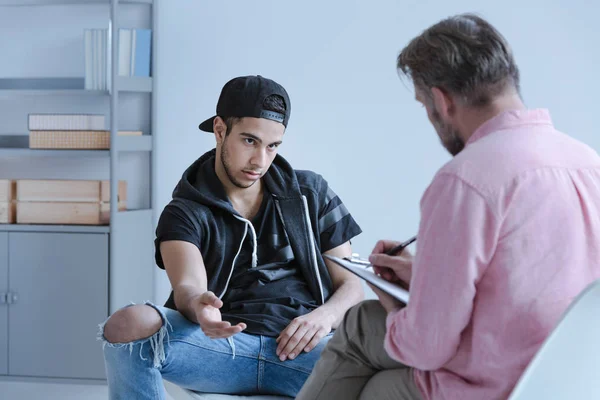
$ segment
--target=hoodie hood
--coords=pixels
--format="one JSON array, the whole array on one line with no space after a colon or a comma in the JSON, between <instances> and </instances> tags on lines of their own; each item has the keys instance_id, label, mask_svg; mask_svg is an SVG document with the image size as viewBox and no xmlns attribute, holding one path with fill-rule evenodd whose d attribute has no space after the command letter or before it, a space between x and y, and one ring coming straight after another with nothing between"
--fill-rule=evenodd
<instances>
[{"instance_id":1,"label":"hoodie hood","mask_svg":"<svg viewBox=\"0 0 600 400\"><path fill-rule=\"evenodd\" d=\"M188 167L173 192L173 199L179 198L189 200L213 208L218 208L239 216L231 204L223 186L215 171L216 149L212 149L204 154ZM281 155L276 155L273 163L262 178L269 192L277 198L295 198L302 197L296 175L290 164Z\"/></svg>"}]
</instances>

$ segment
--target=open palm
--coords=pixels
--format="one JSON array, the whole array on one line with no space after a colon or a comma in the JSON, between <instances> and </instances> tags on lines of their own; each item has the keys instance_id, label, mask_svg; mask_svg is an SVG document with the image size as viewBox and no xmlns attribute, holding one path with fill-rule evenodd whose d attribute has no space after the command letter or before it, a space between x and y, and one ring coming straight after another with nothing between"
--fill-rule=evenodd
<instances>
[{"instance_id":1,"label":"open palm","mask_svg":"<svg viewBox=\"0 0 600 400\"><path fill-rule=\"evenodd\" d=\"M199 297L194 305L194 308L197 321L205 335L214 339L229 337L246 329L246 325L243 323L239 323L233 326L228 322L222 320L220 309L223 305L223 302L213 293L209 291L204 293Z\"/></svg>"}]
</instances>

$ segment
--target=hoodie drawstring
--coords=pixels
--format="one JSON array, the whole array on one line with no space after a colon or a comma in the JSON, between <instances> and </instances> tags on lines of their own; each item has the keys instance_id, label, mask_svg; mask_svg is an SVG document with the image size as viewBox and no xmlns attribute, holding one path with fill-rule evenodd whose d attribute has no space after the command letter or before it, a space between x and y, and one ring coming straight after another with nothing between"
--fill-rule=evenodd
<instances>
[{"instance_id":1,"label":"hoodie drawstring","mask_svg":"<svg viewBox=\"0 0 600 400\"><path fill-rule=\"evenodd\" d=\"M247 227L245 228L244 233L237 252L233 259L231 269L227 280L224 288L221 294L219 296L219 300L223 297L226 292L228 286L233 273L235 265L237 258L239 255L243 246L243 244L247 234Z\"/></svg>"},{"instance_id":2,"label":"hoodie drawstring","mask_svg":"<svg viewBox=\"0 0 600 400\"><path fill-rule=\"evenodd\" d=\"M226 292L228 286L235 267L236 260L239 255L241 251L246 237L248 232L249 227L253 241L252 260L252 268L256 268L258 263L257 252L258 245L257 244L257 235L255 230L250 221L236 215L234 215L235 218L245 223L245 228L243 236L239 246L238 251L233 260L230 273L228 278L224 289L219 298L222 298Z\"/></svg>"},{"instance_id":3,"label":"hoodie drawstring","mask_svg":"<svg viewBox=\"0 0 600 400\"><path fill-rule=\"evenodd\" d=\"M235 215L234 216L235 218L245 223L246 227L246 230L244 236L242 240L242 244L241 246L240 244L240 249L243 244L243 242L248 231L248 227L250 230L253 241L252 260L252 268L256 268L258 263L257 254L257 235L255 230L251 222L239 216Z\"/></svg>"},{"instance_id":4,"label":"hoodie drawstring","mask_svg":"<svg viewBox=\"0 0 600 400\"><path fill-rule=\"evenodd\" d=\"M244 234L241 241L237 254L234 258L229 276L222 294L221 294L220 298L225 294L232 275L235 267L235 263L241 251L244 242L248 232L248 228L250 228L251 234L253 240L252 263L252 268L255 268L257 265L257 237L256 232L250 221L238 216L234 215L235 218L244 222L245 226ZM235 359L236 352L235 343L233 337L230 337L226 339L232 350L232 358Z\"/></svg>"},{"instance_id":5,"label":"hoodie drawstring","mask_svg":"<svg viewBox=\"0 0 600 400\"><path fill-rule=\"evenodd\" d=\"M257 247L258 249L257 240L257 235L255 230L253 226L250 222L247 222L247 227L249 227L251 231L253 240L252 264L252 268L256 268L258 263L257 254Z\"/></svg>"},{"instance_id":6,"label":"hoodie drawstring","mask_svg":"<svg viewBox=\"0 0 600 400\"><path fill-rule=\"evenodd\" d=\"M234 337L232 336L227 338L227 342L228 342L232 350L232 359L235 359L236 354L236 350L235 346Z\"/></svg>"}]
</instances>

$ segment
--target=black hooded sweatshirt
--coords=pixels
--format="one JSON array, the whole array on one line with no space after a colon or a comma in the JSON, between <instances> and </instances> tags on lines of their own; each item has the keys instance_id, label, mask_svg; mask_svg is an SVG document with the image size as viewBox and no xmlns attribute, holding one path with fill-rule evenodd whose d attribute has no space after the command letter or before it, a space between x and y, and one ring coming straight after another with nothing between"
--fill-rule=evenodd
<instances>
[{"instance_id":1,"label":"black hooded sweatshirt","mask_svg":"<svg viewBox=\"0 0 600 400\"><path fill-rule=\"evenodd\" d=\"M263 178L265 192L260 210L251 222L246 220L233 208L215 171L215 150L213 149L194 162L184 173L173 193L173 200L164 208L156 231L155 256L157 265L164 270L159 243L169 240L183 240L196 245L200 250L206 269L208 289L224 301L222 312L223 319L232 323L246 322L248 333L276 336L295 318L325 303L333 292L332 280L321 254L342 244L362 232L339 198L328 186L324 178L314 172L294 170L284 158L278 155ZM172 292L165 306L177 310Z\"/></svg>"}]
</instances>

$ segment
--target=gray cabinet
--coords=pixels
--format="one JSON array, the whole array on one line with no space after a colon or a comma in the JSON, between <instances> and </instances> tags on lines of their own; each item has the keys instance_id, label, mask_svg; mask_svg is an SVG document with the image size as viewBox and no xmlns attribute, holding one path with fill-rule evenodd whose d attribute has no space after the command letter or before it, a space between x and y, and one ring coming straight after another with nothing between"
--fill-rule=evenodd
<instances>
[{"instance_id":1,"label":"gray cabinet","mask_svg":"<svg viewBox=\"0 0 600 400\"><path fill-rule=\"evenodd\" d=\"M8 234L0 231L0 375L6 375L8 372L8 306L7 302L8 286Z\"/></svg>"},{"instance_id":2,"label":"gray cabinet","mask_svg":"<svg viewBox=\"0 0 600 400\"><path fill-rule=\"evenodd\" d=\"M9 291L14 297L8 308L8 322L9 354L8 375L19 376L101 379L105 377L101 345L96 339L97 325L108 316L108 234L97 234L36 232L9 232L8 237L8 263Z\"/></svg>"}]
</instances>

